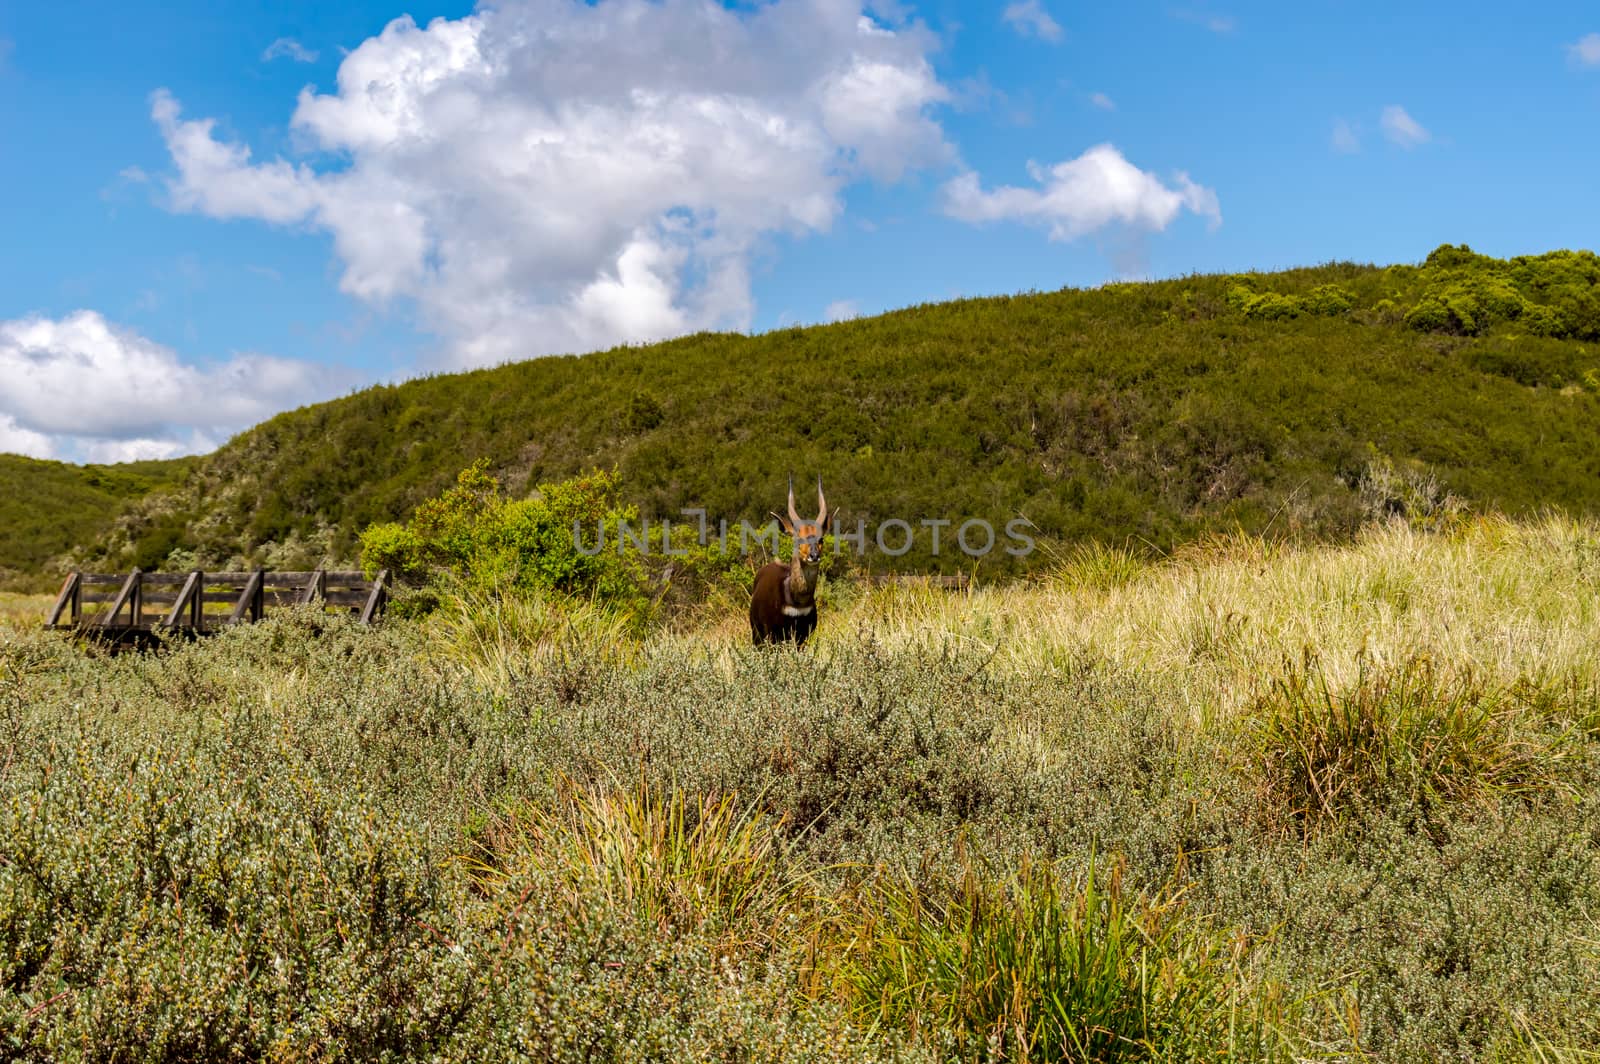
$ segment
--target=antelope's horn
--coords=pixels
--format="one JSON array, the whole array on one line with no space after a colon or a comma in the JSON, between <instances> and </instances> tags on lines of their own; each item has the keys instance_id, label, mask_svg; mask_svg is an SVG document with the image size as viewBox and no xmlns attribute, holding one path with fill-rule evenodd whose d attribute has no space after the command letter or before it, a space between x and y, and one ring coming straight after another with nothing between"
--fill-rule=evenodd
<instances>
[{"instance_id":1,"label":"antelope's horn","mask_svg":"<svg viewBox=\"0 0 1600 1064\"><path fill-rule=\"evenodd\" d=\"M788 510L791 532L797 530L802 523L797 511L794 492L792 472L789 477L788 502Z\"/></svg>"},{"instance_id":2,"label":"antelope's horn","mask_svg":"<svg viewBox=\"0 0 1600 1064\"><path fill-rule=\"evenodd\" d=\"M827 523L828 509L822 487L822 480L819 473L817 484L817 489L819 510L816 524L824 529Z\"/></svg>"}]
</instances>

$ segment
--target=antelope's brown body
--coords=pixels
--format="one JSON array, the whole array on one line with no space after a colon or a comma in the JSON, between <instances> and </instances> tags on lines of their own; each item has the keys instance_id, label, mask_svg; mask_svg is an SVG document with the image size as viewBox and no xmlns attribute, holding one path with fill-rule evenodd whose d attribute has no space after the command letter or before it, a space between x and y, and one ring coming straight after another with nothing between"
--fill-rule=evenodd
<instances>
[{"instance_id":1,"label":"antelope's brown body","mask_svg":"<svg viewBox=\"0 0 1600 1064\"><path fill-rule=\"evenodd\" d=\"M754 645L773 644L792 640L798 646L803 644L817 624L818 608L813 594L807 594L803 603L793 601L795 596L789 591L791 565L773 561L763 567L756 574L750 611L750 621Z\"/></svg>"}]
</instances>

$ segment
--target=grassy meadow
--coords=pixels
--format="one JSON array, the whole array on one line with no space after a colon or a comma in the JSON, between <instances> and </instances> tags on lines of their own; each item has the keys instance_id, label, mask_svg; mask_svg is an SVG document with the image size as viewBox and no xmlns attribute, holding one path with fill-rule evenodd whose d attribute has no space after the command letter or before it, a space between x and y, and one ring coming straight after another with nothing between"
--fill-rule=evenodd
<instances>
[{"instance_id":1,"label":"grassy meadow","mask_svg":"<svg viewBox=\"0 0 1600 1064\"><path fill-rule=\"evenodd\" d=\"M641 636L596 607L543 596L448 601L430 615L369 630L304 611L153 653L109 656L49 634L7 599L0 644L0 1054L51 1060L1173 1060L1580 1061L1600 1056L1600 523L1550 517L1371 526L1345 546L1289 546L1243 535L1206 538L1158 560L1089 545L1061 552L1030 581L957 591L830 584L817 637L803 650L751 651L740 602L717 598Z\"/></svg>"}]
</instances>

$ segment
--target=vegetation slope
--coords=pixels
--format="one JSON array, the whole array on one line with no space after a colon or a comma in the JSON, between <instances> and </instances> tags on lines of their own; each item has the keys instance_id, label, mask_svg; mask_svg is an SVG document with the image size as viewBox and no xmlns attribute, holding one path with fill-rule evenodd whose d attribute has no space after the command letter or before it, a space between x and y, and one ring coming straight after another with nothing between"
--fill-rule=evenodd
<instances>
[{"instance_id":1,"label":"vegetation slope","mask_svg":"<svg viewBox=\"0 0 1600 1064\"><path fill-rule=\"evenodd\" d=\"M93 544L106 534L130 503L150 493L177 486L199 460L194 458L83 466L0 453L0 584L0 588L33 589L52 583L55 575L46 569L74 549Z\"/></svg>"},{"instance_id":2,"label":"vegetation slope","mask_svg":"<svg viewBox=\"0 0 1600 1064\"><path fill-rule=\"evenodd\" d=\"M1139 541L1161 550L1216 528L1347 536L1372 513L1426 511L1453 500L1518 515L1549 507L1600 513L1600 259L1585 251L1498 261L1445 245L1420 266L1333 265L1268 274L1209 276L920 306L863 320L749 336L716 333L574 357L548 358L382 386L270 419L201 461L179 491L148 496L97 549L98 562L146 566L250 562L290 568L355 559L359 533L372 522L400 520L480 457L513 495L597 467L617 471L624 494L648 518L704 506L712 519L760 521L780 501L790 470L803 485L820 472L848 530L858 521L986 518L998 528L1021 515L1054 540ZM878 568L970 568L971 560L948 550L935 562L925 529L904 558L868 558ZM997 551L982 562L982 573L1028 564Z\"/></svg>"}]
</instances>

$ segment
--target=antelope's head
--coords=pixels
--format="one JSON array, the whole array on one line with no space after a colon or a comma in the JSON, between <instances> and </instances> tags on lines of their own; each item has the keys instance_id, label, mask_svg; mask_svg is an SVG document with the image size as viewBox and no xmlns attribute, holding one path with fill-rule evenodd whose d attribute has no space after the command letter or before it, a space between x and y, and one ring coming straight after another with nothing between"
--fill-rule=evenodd
<instances>
[{"instance_id":1,"label":"antelope's head","mask_svg":"<svg viewBox=\"0 0 1600 1064\"><path fill-rule=\"evenodd\" d=\"M804 520L798 514L795 499L793 479L791 474L789 482L787 517L773 513L784 529L795 541L796 560L807 569L813 569L820 564L822 557L822 540L829 528L833 515L828 509L819 476L817 485L819 513L813 522Z\"/></svg>"}]
</instances>

